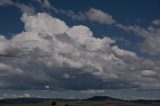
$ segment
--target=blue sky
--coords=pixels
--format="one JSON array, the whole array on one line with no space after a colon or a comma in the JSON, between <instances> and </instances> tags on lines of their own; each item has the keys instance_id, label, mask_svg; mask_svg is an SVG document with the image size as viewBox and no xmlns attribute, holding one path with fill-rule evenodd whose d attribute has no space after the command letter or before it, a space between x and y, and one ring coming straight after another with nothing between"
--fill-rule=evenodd
<instances>
[{"instance_id":1,"label":"blue sky","mask_svg":"<svg viewBox=\"0 0 160 106\"><path fill-rule=\"evenodd\" d=\"M25 97L60 97L65 94L67 98L83 98L84 93L86 98L87 97L95 95L107 95L120 98L131 99L139 98L154 99L159 99L160 97L159 91L160 87L159 78L160 80L160 55L159 57L160 49L160 35L160 0L140 0L124 0L120 1L112 0L81 0L77 1L73 0L27 0L1 0L0 3L0 79L0 98ZM123 91L127 94L122 95ZM20 80L19 84L15 83ZM40 96L37 92L41 92Z\"/></svg>"}]
</instances>

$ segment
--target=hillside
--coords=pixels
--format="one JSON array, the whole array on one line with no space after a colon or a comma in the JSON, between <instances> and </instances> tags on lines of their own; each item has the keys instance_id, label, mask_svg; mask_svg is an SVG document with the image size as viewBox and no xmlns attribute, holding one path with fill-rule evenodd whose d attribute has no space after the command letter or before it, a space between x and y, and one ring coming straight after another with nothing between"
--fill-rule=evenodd
<instances>
[{"instance_id":1,"label":"hillside","mask_svg":"<svg viewBox=\"0 0 160 106\"><path fill-rule=\"evenodd\" d=\"M74 99L55 99L39 98L24 98L10 99L6 99L0 100L0 106L160 106L160 100L138 100L130 101L118 99L106 96L95 96L93 97L81 100L76 99L72 100Z\"/></svg>"}]
</instances>

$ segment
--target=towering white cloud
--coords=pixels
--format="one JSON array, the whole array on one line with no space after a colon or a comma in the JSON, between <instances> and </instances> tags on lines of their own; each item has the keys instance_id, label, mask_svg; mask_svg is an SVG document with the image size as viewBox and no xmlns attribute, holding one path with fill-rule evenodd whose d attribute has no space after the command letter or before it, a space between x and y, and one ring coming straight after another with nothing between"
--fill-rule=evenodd
<instances>
[{"instance_id":1,"label":"towering white cloud","mask_svg":"<svg viewBox=\"0 0 160 106\"><path fill-rule=\"evenodd\" d=\"M135 53L118 48L118 46L111 46L115 41L108 37L100 38L94 37L93 32L87 27L82 25L70 27L65 24L62 20L52 17L45 13L40 13L33 15L24 13L21 19L24 23L25 31L15 35L10 41L1 36L0 39L0 68L8 71L0 71L0 74L10 75L11 77L1 78L0 83L0 88L9 88L22 89L26 88L31 89L45 89L45 85L49 86L49 89L75 89L73 90L82 89L80 90L91 89L118 88L133 87L141 88L141 84L144 84L143 87L147 85L146 81L146 72L142 72L145 64L149 68L153 66L152 64L148 65L149 63L138 57ZM21 80L20 84L12 83L18 79ZM156 87L159 76L151 82L156 82ZM158 70L157 69L153 69L153 72ZM142 73L142 75L138 76L136 75ZM148 74L154 74L152 73L147 73Z\"/></svg>"},{"instance_id":2,"label":"towering white cloud","mask_svg":"<svg viewBox=\"0 0 160 106\"><path fill-rule=\"evenodd\" d=\"M29 32L36 32L41 33L45 32L53 34L63 33L68 29L70 28L62 21L58 19L54 18L53 18L50 16L44 13L42 14L38 13L40 14L38 14L35 16L28 16L27 14L23 14L22 20L25 24L25 30Z\"/></svg>"},{"instance_id":3,"label":"towering white cloud","mask_svg":"<svg viewBox=\"0 0 160 106\"><path fill-rule=\"evenodd\" d=\"M144 38L144 42L140 44L141 51L153 56L157 56L160 52L160 50L159 45L160 45L159 41L160 37L159 38L160 30L158 26L160 25L160 20L158 19L152 21L153 26L151 26L147 29L141 27L137 25L124 25L117 22L116 21L111 15L101 10L95 9L96 8L91 8L87 11L83 11L85 12L80 11L79 13L76 13L71 10L67 11L63 10L59 11L59 12L68 16L72 18L72 19L84 21L88 20L91 21L101 23L99 24L113 25L125 31L131 31L135 33L137 35L139 35Z\"/></svg>"}]
</instances>

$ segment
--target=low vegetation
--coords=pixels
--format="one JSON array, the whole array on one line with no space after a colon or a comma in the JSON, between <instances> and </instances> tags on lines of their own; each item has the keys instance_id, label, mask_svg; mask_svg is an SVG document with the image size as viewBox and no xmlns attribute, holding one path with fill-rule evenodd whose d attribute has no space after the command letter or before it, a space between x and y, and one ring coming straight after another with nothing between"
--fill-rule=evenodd
<instances>
[{"instance_id":1,"label":"low vegetation","mask_svg":"<svg viewBox=\"0 0 160 106\"><path fill-rule=\"evenodd\" d=\"M70 100L66 99L60 100L62 99L58 100L59 99L53 100L49 99L45 101L38 103L33 103L33 102L27 103L24 101L25 102L20 104L14 103L16 104L12 103L13 104L9 103L3 103L3 101L0 102L0 106L160 106L160 101L158 100L152 101L154 100L141 100L131 101L123 100L107 97L96 97L98 96L90 98L83 100Z\"/></svg>"}]
</instances>

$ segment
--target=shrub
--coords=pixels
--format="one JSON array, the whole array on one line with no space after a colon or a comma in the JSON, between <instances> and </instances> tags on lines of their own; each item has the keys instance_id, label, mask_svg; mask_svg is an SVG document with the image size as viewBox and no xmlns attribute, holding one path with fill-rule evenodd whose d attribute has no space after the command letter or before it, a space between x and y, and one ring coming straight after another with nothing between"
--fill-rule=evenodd
<instances>
[{"instance_id":1,"label":"shrub","mask_svg":"<svg viewBox=\"0 0 160 106\"><path fill-rule=\"evenodd\" d=\"M55 106L56 104L56 102L54 101L52 101L52 106Z\"/></svg>"},{"instance_id":2,"label":"shrub","mask_svg":"<svg viewBox=\"0 0 160 106\"><path fill-rule=\"evenodd\" d=\"M70 106L67 104L65 104L65 106Z\"/></svg>"}]
</instances>

